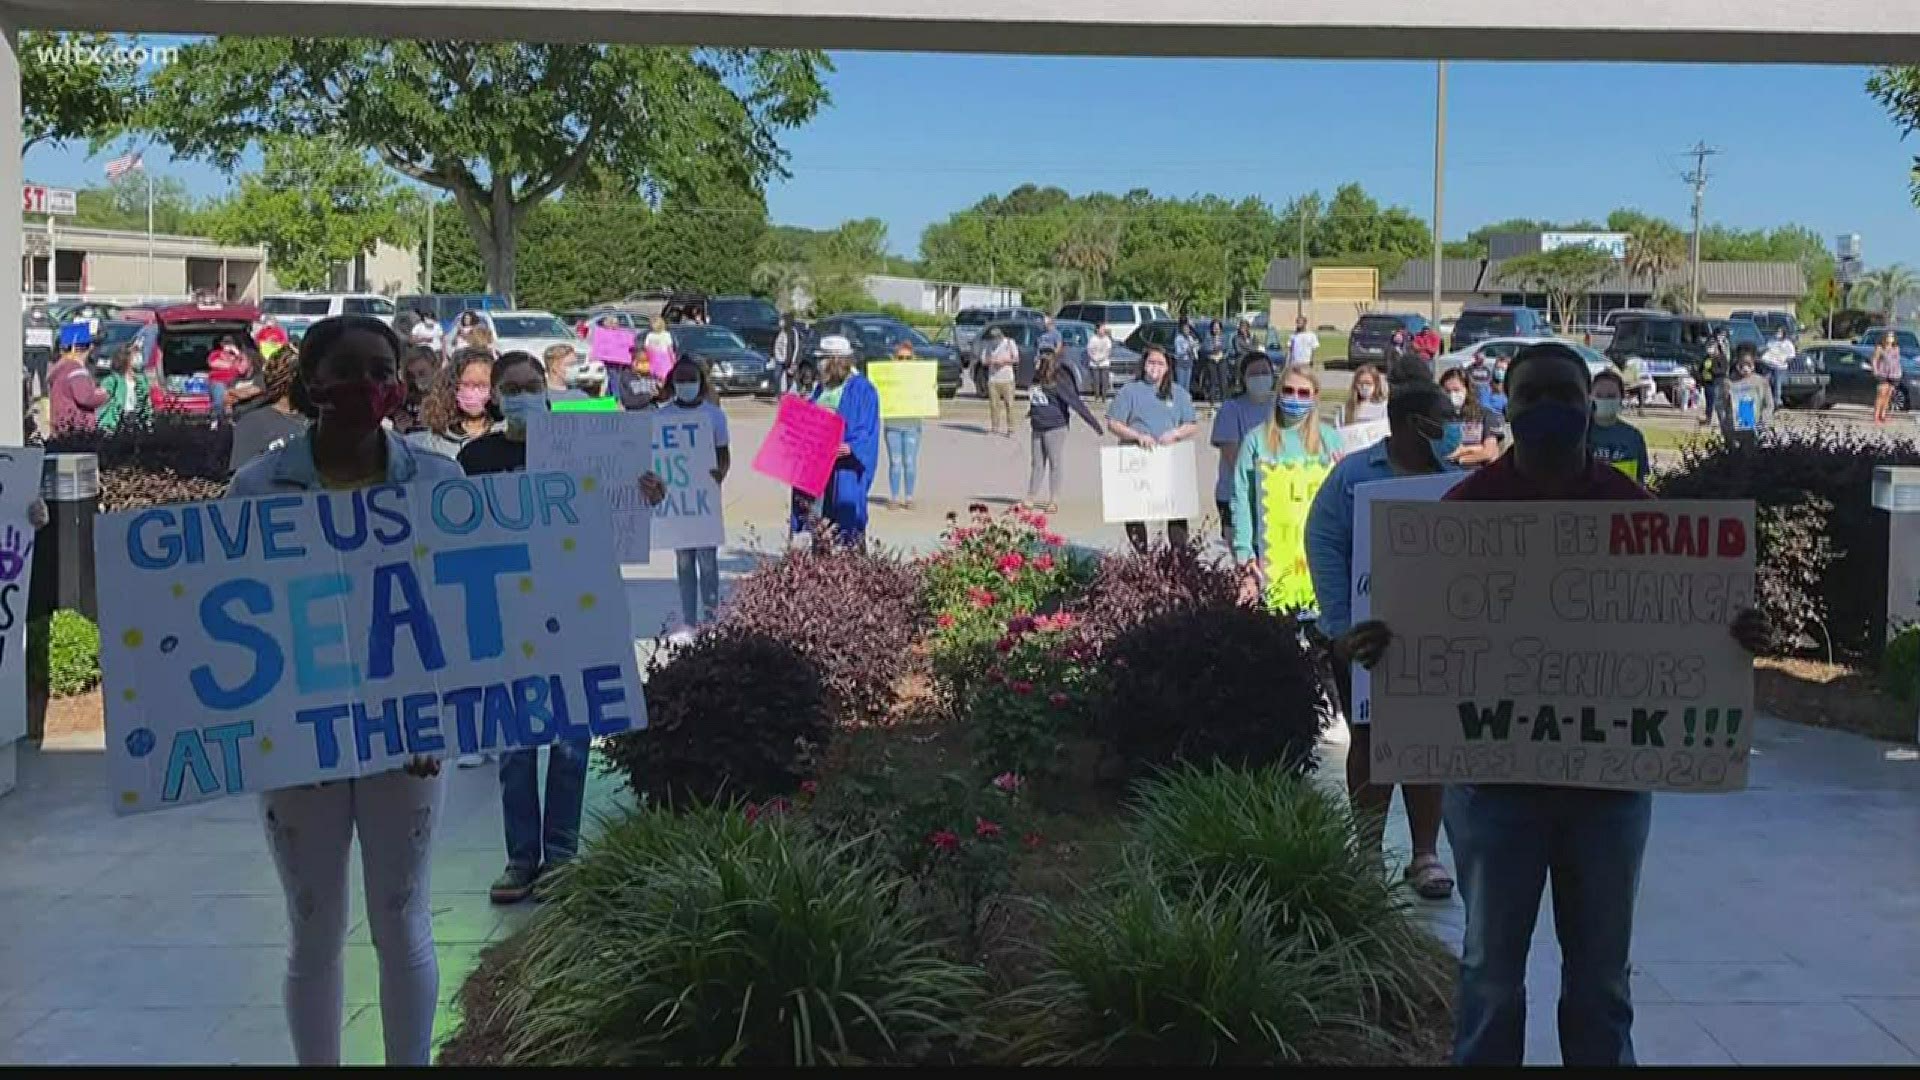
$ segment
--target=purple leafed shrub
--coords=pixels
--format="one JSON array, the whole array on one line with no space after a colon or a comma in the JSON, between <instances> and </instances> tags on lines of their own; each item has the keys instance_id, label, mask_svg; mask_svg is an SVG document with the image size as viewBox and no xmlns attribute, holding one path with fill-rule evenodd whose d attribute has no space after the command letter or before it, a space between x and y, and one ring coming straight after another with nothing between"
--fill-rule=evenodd
<instances>
[{"instance_id":1,"label":"purple leafed shrub","mask_svg":"<svg viewBox=\"0 0 1920 1080\"><path fill-rule=\"evenodd\" d=\"M844 723L862 724L883 721L894 701L897 684L912 668L921 611L918 576L911 566L896 556L880 551L831 548L783 554L741 579L719 613L719 626L761 635L786 644L819 668L837 718Z\"/></svg>"},{"instance_id":2,"label":"purple leafed shrub","mask_svg":"<svg viewBox=\"0 0 1920 1080\"><path fill-rule=\"evenodd\" d=\"M705 633L665 661L650 664L646 683L648 727L611 738L601 748L612 772L621 773L634 793L673 807L722 799L763 800L795 794L833 730L826 691L817 668L786 643L740 629L721 627Z\"/></svg>"},{"instance_id":3,"label":"purple leafed shrub","mask_svg":"<svg viewBox=\"0 0 1920 1080\"><path fill-rule=\"evenodd\" d=\"M111 435L94 432L66 432L44 441L48 453L96 453L101 481L100 508L105 513L159 505L221 498L225 492L231 448L231 424L214 431L205 419L163 414L154 417L151 427L142 429L130 423Z\"/></svg>"},{"instance_id":4,"label":"purple leafed shrub","mask_svg":"<svg viewBox=\"0 0 1920 1080\"><path fill-rule=\"evenodd\" d=\"M1236 603L1240 583L1232 570L1204 558L1191 546L1155 546L1144 555L1130 552L1105 558L1085 595L1071 608L1078 617L1083 641L1097 651L1103 650L1128 629L1156 615L1197 606L1226 606Z\"/></svg>"}]
</instances>

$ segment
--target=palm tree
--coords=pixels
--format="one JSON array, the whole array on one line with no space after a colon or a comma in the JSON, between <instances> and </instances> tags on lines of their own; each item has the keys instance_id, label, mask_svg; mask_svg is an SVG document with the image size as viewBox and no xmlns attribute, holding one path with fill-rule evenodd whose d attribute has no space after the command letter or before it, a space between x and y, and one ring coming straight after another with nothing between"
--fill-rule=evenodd
<instances>
[{"instance_id":1,"label":"palm tree","mask_svg":"<svg viewBox=\"0 0 1920 1080\"><path fill-rule=\"evenodd\" d=\"M1056 267L1077 272L1084 287L1096 295L1101 294L1105 276L1118 258L1120 234L1115 222L1103 217L1087 217L1076 221L1055 250L1053 260Z\"/></svg>"},{"instance_id":2,"label":"palm tree","mask_svg":"<svg viewBox=\"0 0 1920 1080\"><path fill-rule=\"evenodd\" d=\"M1044 300L1037 306L1049 311L1056 309L1062 302L1079 296L1083 279L1082 274L1077 270L1061 267L1041 267L1028 272L1025 282L1034 299Z\"/></svg>"},{"instance_id":3,"label":"palm tree","mask_svg":"<svg viewBox=\"0 0 1920 1080\"><path fill-rule=\"evenodd\" d=\"M793 310L797 305L799 295L812 292L812 276L805 264L798 262L769 261L755 266L750 275L755 288L771 296L783 311Z\"/></svg>"},{"instance_id":4,"label":"palm tree","mask_svg":"<svg viewBox=\"0 0 1920 1080\"><path fill-rule=\"evenodd\" d=\"M1663 221L1649 221L1629 236L1625 258L1625 267L1629 280L1629 290L1633 279L1644 278L1650 281L1655 298L1662 295L1666 277L1679 268L1688 255L1686 239L1677 228Z\"/></svg>"},{"instance_id":5,"label":"palm tree","mask_svg":"<svg viewBox=\"0 0 1920 1080\"><path fill-rule=\"evenodd\" d=\"M1876 298L1880 305L1880 313L1884 321L1889 324L1893 323L1897 303L1908 294L1920 287L1920 277L1902 264L1895 264L1863 274L1858 283L1864 297Z\"/></svg>"}]
</instances>

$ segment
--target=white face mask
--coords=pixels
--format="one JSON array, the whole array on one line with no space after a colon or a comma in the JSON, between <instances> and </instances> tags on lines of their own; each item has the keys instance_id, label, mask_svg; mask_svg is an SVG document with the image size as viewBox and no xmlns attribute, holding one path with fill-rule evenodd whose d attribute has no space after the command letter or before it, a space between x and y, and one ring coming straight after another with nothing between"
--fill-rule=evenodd
<instances>
[{"instance_id":1,"label":"white face mask","mask_svg":"<svg viewBox=\"0 0 1920 1080\"><path fill-rule=\"evenodd\" d=\"M1450 401L1455 408L1459 408L1465 403L1467 395L1465 390L1461 389L1454 389L1447 391L1447 395Z\"/></svg>"},{"instance_id":2,"label":"white face mask","mask_svg":"<svg viewBox=\"0 0 1920 1080\"><path fill-rule=\"evenodd\" d=\"M1603 425L1612 424L1619 418L1623 403L1621 398L1593 398L1592 403L1593 414L1596 421Z\"/></svg>"}]
</instances>

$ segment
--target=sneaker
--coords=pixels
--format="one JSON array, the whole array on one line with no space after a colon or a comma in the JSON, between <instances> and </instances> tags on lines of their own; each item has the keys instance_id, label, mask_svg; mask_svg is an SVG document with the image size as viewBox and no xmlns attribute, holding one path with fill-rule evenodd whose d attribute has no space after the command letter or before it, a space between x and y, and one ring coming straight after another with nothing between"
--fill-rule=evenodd
<instances>
[{"instance_id":1,"label":"sneaker","mask_svg":"<svg viewBox=\"0 0 1920 1080\"><path fill-rule=\"evenodd\" d=\"M499 879L490 886L489 894L491 902L497 904L516 904L524 901L532 894L539 875L538 869L509 864Z\"/></svg>"},{"instance_id":2,"label":"sneaker","mask_svg":"<svg viewBox=\"0 0 1920 1080\"><path fill-rule=\"evenodd\" d=\"M457 766L462 769L470 769L482 767L487 763L488 757L478 754L467 754L459 756L456 761Z\"/></svg>"}]
</instances>

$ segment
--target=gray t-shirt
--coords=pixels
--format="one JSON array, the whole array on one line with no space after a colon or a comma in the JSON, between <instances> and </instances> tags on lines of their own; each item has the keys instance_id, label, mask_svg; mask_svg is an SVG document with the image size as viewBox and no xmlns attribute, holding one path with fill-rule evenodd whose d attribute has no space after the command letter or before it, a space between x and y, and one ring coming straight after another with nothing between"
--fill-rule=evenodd
<instances>
[{"instance_id":1,"label":"gray t-shirt","mask_svg":"<svg viewBox=\"0 0 1920 1080\"><path fill-rule=\"evenodd\" d=\"M1214 500L1219 503L1231 502L1233 495L1233 476L1238 455L1227 451L1228 446L1236 447L1252 432L1259 431L1272 416L1274 408L1273 401L1257 402L1244 395L1230 399L1221 406L1215 415L1210 441L1215 446L1221 448Z\"/></svg>"},{"instance_id":2,"label":"gray t-shirt","mask_svg":"<svg viewBox=\"0 0 1920 1080\"><path fill-rule=\"evenodd\" d=\"M1157 438L1177 428L1197 421L1192 398L1185 389L1174 384L1169 399L1160 400L1152 384L1136 380L1122 388L1108 408L1107 419L1121 423L1136 431Z\"/></svg>"}]
</instances>

